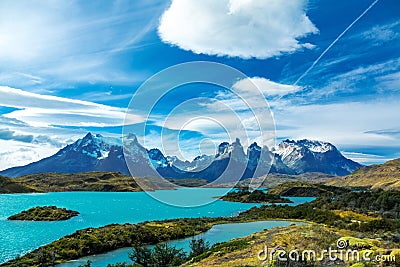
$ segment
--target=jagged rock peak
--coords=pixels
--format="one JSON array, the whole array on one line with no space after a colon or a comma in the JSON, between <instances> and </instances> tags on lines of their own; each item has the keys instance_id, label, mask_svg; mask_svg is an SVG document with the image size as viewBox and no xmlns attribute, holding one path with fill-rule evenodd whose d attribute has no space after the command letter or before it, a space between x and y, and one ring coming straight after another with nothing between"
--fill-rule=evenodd
<instances>
[{"instance_id":1,"label":"jagged rock peak","mask_svg":"<svg viewBox=\"0 0 400 267\"><path fill-rule=\"evenodd\" d=\"M230 144L227 142L222 142L218 147L217 152L215 157L218 157L227 153L228 153L229 148Z\"/></svg>"},{"instance_id":2,"label":"jagged rock peak","mask_svg":"<svg viewBox=\"0 0 400 267\"><path fill-rule=\"evenodd\" d=\"M258 146L257 142L253 142L248 148L248 150L259 150L260 152L261 148L260 146Z\"/></svg>"},{"instance_id":3,"label":"jagged rock peak","mask_svg":"<svg viewBox=\"0 0 400 267\"><path fill-rule=\"evenodd\" d=\"M239 138L236 138L234 142L231 144L234 145L242 146Z\"/></svg>"},{"instance_id":4,"label":"jagged rock peak","mask_svg":"<svg viewBox=\"0 0 400 267\"><path fill-rule=\"evenodd\" d=\"M135 134L131 133L130 133L126 135L125 134L124 139L128 140L137 141L137 136Z\"/></svg>"}]
</instances>

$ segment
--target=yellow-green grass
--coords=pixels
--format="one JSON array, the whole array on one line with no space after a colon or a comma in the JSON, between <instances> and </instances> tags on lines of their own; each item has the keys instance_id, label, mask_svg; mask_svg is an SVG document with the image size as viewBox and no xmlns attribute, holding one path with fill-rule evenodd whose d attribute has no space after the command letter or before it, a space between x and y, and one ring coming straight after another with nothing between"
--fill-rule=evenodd
<instances>
[{"instance_id":1,"label":"yellow-green grass","mask_svg":"<svg viewBox=\"0 0 400 267\"><path fill-rule=\"evenodd\" d=\"M367 166L359 169L347 176L328 180L326 184L330 185L346 187L367 188L376 189L381 188L385 190L400 190L400 159L396 159L387 162L383 164Z\"/></svg>"}]
</instances>

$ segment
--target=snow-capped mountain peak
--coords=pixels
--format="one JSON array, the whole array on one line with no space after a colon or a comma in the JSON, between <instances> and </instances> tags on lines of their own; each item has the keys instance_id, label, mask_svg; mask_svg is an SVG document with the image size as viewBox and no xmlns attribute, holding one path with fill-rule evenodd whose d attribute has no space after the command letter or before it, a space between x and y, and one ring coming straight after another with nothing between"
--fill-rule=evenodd
<instances>
[{"instance_id":1,"label":"snow-capped mountain peak","mask_svg":"<svg viewBox=\"0 0 400 267\"><path fill-rule=\"evenodd\" d=\"M284 154L285 150L291 147L291 148L296 149L306 148L312 152L319 153L325 153L329 151L336 150L335 146L334 146L330 143L321 141L304 139L298 141L286 139L286 140L282 141L274 151L278 154Z\"/></svg>"},{"instance_id":2,"label":"snow-capped mountain peak","mask_svg":"<svg viewBox=\"0 0 400 267\"><path fill-rule=\"evenodd\" d=\"M71 149L76 152L79 152L95 159L103 159L108 157L111 147L121 145L121 142L119 138L108 137L104 137L99 134L93 134L89 132L89 133L82 138L73 143L70 148Z\"/></svg>"},{"instance_id":3,"label":"snow-capped mountain peak","mask_svg":"<svg viewBox=\"0 0 400 267\"><path fill-rule=\"evenodd\" d=\"M361 165L344 157L332 143L325 142L305 139L297 141L293 140L285 140L280 143L274 152L279 156L283 163L297 173L310 172L321 172L338 175L344 175L362 166Z\"/></svg>"},{"instance_id":4,"label":"snow-capped mountain peak","mask_svg":"<svg viewBox=\"0 0 400 267\"><path fill-rule=\"evenodd\" d=\"M302 145L308 148L310 151L318 153L325 153L329 151L337 149L333 146L333 145L327 142L312 140L303 139L303 140L298 141L298 144Z\"/></svg>"}]
</instances>

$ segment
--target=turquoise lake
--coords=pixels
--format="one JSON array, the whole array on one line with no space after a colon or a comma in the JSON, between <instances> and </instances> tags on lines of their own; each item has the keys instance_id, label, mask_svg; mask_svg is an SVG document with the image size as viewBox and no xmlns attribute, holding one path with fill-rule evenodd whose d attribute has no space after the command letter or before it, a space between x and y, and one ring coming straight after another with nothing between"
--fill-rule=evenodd
<instances>
[{"instance_id":1,"label":"turquoise lake","mask_svg":"<svg viewBox=\"0 0 400 267\"><path fill-rule=\"evenodd\" d=\"M209 204L197 207L185 208L167 205L156 200L144 192L127 193L103 192L64 192L62 193L30 194L0 194L0 263L7 261L60 238L77 230L89 227L97 227L115 223L135 223L145 221L189 217L205 217L231 216L257 205L255 204L228 202L217 200ZM78 211L80 215L67 221L53 222L7 221L7 217L32 207L46 205L54 205ZM226 194L226 189L220 188L192 188L186 189L159 191L152 194L161 194L163 199L170 198L172 202L186 203L207 202L213 200L215 196ZM313 200L313 198L290 198L295 202L290 205L295 205Z\"/></svg>"}]
</instances>

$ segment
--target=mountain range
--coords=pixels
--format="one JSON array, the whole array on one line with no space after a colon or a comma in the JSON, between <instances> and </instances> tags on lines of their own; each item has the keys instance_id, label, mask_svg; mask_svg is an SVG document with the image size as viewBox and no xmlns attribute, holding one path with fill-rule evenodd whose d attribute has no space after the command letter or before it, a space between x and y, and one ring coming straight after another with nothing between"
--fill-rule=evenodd
<instances>
[{"instance_id":1,"label":"mountain range","mask_svg":"<svg viewBox=\"0 0 400 267\"><path fill-rule=\"evenodd\" d=\"M307 140L284 140L276 147L271 150L267 146L262 147L255 143L251 144L245 151L238 138L232 143L224 142L219 145L215 155L202 155L195 158L191 161L183 161L174 156L165 156L159 149L155 148L148 150L139 143L135 135L130 134L124 138L125 146L123 146L121 138L107 137L97 134L88 133L86 136L63 148L51 156L24 166L10 168L0 172L1 175L12 177L45 172L72 173L95 171L110 171L137 176L153 176L159 174L166 178L200 178L211 182L217 179L221 182L231 182L233 178L237 180L246 178L263 176L268 173L297 174L308 172L320 172L332 175L346 175L363 166L362 165L344 157L335 146L327 142Z\"/></svg>"}]
</instances>

